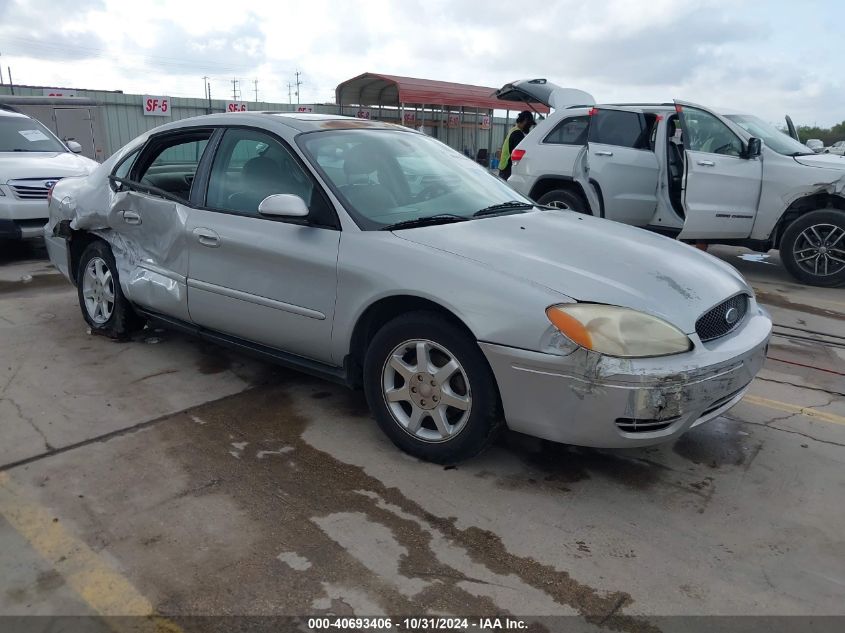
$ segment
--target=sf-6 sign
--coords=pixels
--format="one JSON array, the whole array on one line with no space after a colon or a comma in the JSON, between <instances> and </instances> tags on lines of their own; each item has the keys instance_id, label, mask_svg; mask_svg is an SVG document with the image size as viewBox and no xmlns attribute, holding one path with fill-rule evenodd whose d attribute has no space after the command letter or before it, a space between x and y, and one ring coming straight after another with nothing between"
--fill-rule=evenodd
<instances>
[{"instance_id":1,"label":"sf-6 sign","mask_svg":"<svg viewBox=\"0 0 845 633\"><path fill-rule=\"evenodd\" d=\"M146 116L171 116L169 96L143 96L143 114Z\"/></svg>"},{"instance_id":2,"label":"sf-6 sign","mask_svg":"<svg viewBox=\"0 0 845 633\"><path fill-rule=\"evenodd\" d=\"M226 107L226 112L244 112L248 111L248 107L246 102L227 102Z\"/></svg>"}]
</instances>

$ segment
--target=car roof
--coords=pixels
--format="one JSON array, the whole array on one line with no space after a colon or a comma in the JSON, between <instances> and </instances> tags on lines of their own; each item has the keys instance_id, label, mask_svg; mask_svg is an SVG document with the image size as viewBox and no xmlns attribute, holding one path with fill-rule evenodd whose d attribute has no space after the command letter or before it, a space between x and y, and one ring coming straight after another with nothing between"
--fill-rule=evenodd
<instances>
[{"instance_id":1,"label":"car roof","mask_svg":"<svg viewBox=\"0 0 845 633\"><path fill-rule=\"evenodd\" d=\"M413 130L399 125L377 121L373 121L340 115L267 111L255 111L251 112L221 113L200 116L174 121L155 130L160 131L207 125L218 126L222 124L233 125L260 125L272 122L281 123L299 132L306 132L336 129L367 128L372 129L393 129L413 132Z\"/></svg>"},{"instance_id":2,"label":"car roof","mask_svg":"<svg viewBox=\"0 0 845 633\"><path fill-rule=\"evenodd\" d=\"M12 117L21 118L31 118L26 115L15 110L7 109L10 106L5 106L2 104L0 104L0 116Z\"/></svg>"}]
</instances>

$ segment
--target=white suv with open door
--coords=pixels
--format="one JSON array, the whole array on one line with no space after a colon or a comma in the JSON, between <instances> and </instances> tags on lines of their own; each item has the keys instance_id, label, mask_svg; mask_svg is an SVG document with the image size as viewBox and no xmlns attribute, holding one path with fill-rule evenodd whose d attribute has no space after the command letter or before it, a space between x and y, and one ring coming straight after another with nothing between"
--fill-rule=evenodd
<instances>
[{"instance_id":1,"label":"white suv with open door","mask_svg":"<svg viewBox=\"0 0 845 633\"><path fill-rule=\"evenodd\" d=\"M823 287L845 284L845 162L838 156L818 155L756 116L739 114L720 114L702 106L686 103L596 105L590 94L558 87L542 79L509 83L496 93L500 99L543 103L556 109L512 151L513 170L508 184L542 204L567 208L654 230L689 241L741 245L763 252L777 247L787 271L802 282Z\"/></svg>"}]
</instances>

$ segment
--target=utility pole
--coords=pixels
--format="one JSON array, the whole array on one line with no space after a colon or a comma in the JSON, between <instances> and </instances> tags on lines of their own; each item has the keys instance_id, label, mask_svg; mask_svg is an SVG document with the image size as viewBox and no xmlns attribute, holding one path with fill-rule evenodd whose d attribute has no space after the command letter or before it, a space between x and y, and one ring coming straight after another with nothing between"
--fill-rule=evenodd
<instances>
[{"instance_id":1,"label":"utility pole","mask_svg":"<svg viewBox=\"0 0 845 633\"><path fill-rule=\"evenodd\" d=\"M292 104L292 85L289 81L287 84L289 96L289 104Z\"/></svg>"},{"instance_id":2,"label":"utility pole","mask_svg":"<svg viewBox=\"0 0 845 633\"><path fill-rule=\"evenodd\" d=\"M207 113L210 114L212 113L211 96L211 91L210 84L208 76L204 76L205 96L207 100Z\"/></svg>"},{"instance_id":3,"label":"utility pole","mask_svg":"<svg viewBox=\"0 0 845 633\"><path fill-rule=\"evenodd\" d=\"M239 100L238 93L238 80L234 78L232 80L233 91L232 96L233 94L232 99L233 101L237 101Z\"/></svg>"},{"instance_id":4,"label":"utility pole","mask_svg":"<svg viewBox=\"0 0 845 633\"><path fill-rule=\"evenodd\" d=\"M255 102L258 102L258 81L259 80L255 79L253 80L254 86L255 98Z\"/></svg>"},{"instance_id":5,"label":"utility pole","mask_svg":"<svg viewBox=\"0 0 845 633\"><path fill-rule=\"evenodd\" d=\"M4 85L1 61L0 62L0 86ZM0 53L0 57L2 57L2 53Z\"/></svg>"},{"instance_id":6,"label":"utility pole","mask_svg":"<svg viewBox=\"0 0 845 633\"><path fill-rule=\"evenodd\" d=\"M301 74L298 70L295 72L296 80L296 88L297 104L301 103L300 102L300 86L304 83L299 80Z\"/></svg>"},{"instance_id":7,"label":"utility pole","mask_svg":"<svg viewBox=\"0 0 845 633\"><path fill-rule=\"evenodd\" d=\"M14 95L14 86L12 78L11 70L10 66L7 66L7 72L9 80L9 84L11 93L11 95Z\"/></svg>"}]
</instances>

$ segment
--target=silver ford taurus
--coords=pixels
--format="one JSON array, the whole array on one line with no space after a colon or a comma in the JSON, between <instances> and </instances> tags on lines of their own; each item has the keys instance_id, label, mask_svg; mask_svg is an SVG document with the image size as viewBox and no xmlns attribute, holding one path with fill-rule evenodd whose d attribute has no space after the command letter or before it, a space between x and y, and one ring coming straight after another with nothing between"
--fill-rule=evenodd
<instances>
[{"instance_id":1,"label":"silver ford taurus","mask_svg":"<svg viewBox=\"0 0 845 633\"><path fill-rule=\"evenodd\" d=\"M598 447L640 446L667 441L727 410L739 400L764 361L772 323L743 278L729 265L688 246L642 230L569 211L540 208L470 160L432 138L389 124L323 115L242 113L205 116L164 125L131 142L87 177L62 179L52 190L46 240L51 260L77 287L82 315L94 331L123 338L150 319L363 389L378 424L396 445L417 457L443 463L465 459L481 451L503 427L555 441Z\"/></svg>"}]
</instances>

